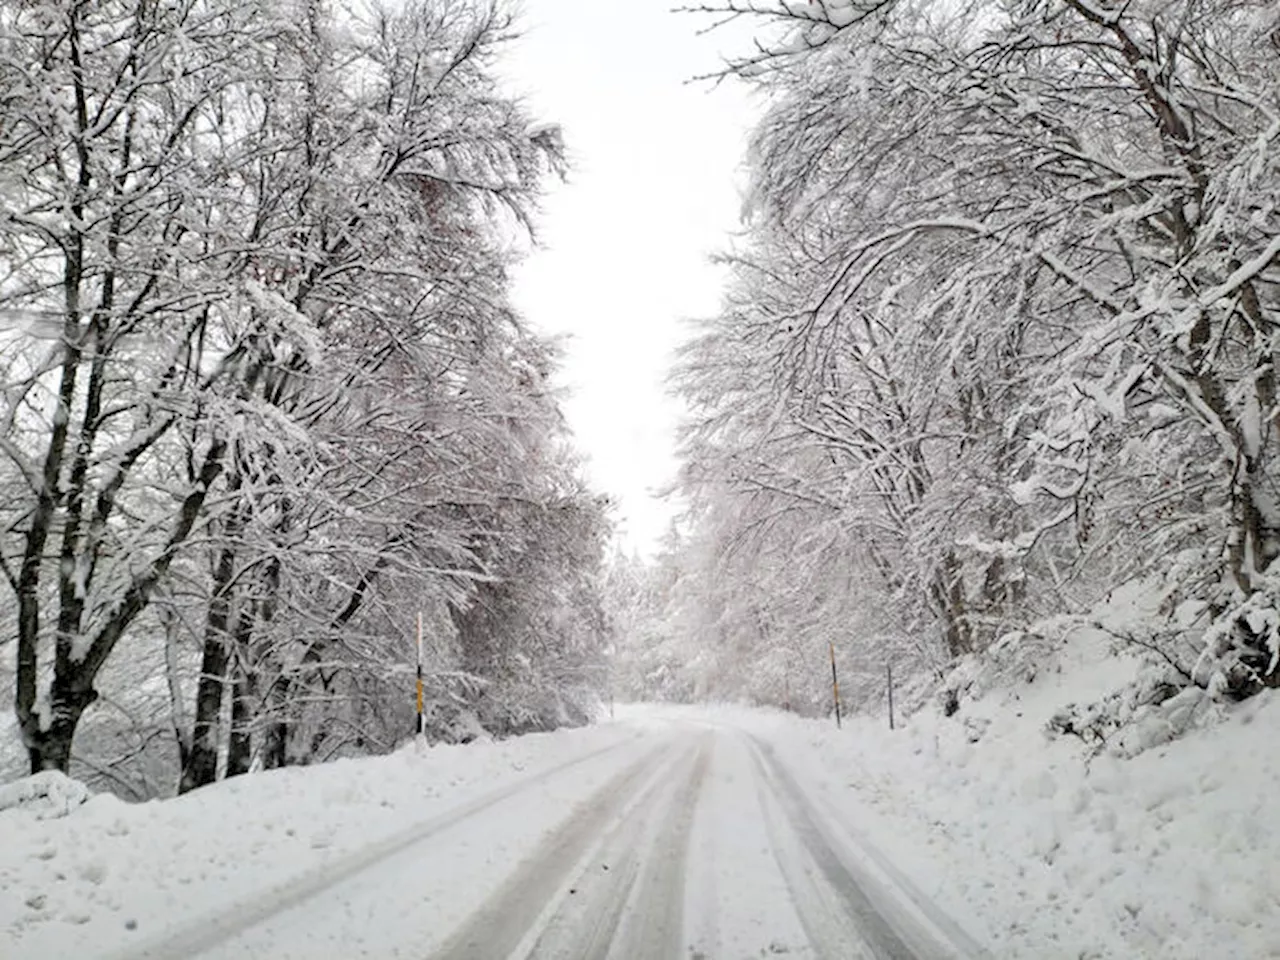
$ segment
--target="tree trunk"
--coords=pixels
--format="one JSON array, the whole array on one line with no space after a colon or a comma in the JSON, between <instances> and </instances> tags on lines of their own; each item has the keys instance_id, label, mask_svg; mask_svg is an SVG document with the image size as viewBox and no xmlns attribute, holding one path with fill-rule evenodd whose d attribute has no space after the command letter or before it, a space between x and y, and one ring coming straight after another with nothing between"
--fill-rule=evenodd
<instances>
[{"instance_id":1,"label":"tree trunk","mask_svg":"<svg viewBox=\"0 0 1280 960\"><path fill-rule=\"evenodd\" d=\"M287 766L287 722L279 719L273 719L265 728L263 736L262 756L264 769L278 769Z\"/></svg>"},{"instance_id":2,"label":"tree trunk","mask_svg":"<svg viewBox=\"0 0 1280 960\"><path fill-rule=\"evenodd\" d=\"M288 720L287 716L289 695L291 683L286 677L280 676L272 684L267 693L264 709L268 719L263 731L263 740L261 749L264 769L276 769L286 767L288 760Z\"/></svg>"},{"instance_id":3,"label":"tree trunk","mask_svg":"<svg viewBox=\"0 0 1280 960\"><path fill-rule=\"evenodd\" d=\"M953 552L948 551L934 574L934 580L930 588L935 608L942 622L945 648L948 655L953 658L973 652L974 644L965 601L963 583L959 564Z\"/></svg>"},{"instance_id":4,"label":"tree trunk","mask_svg":"<svg viewBox=\"0 0 1280 960\"><path fill-rule=\"evenodd\" d=\"M213 782L216 778L218 746L223 695L230 659L228 627L235 562L235 552L230 545L222 547L214 575L213 590L206 619L201 671L197 692L195 717L190 743L188 761L182 772L179 787L180 794ZM239 528L238 516L234 513L227 524L227 534L233 537Z\"/></svg>"},{"instance_id":5,"label":"tree trunk","mask_svg":"<svg viewBox=\"0 0 1280 960\"><path fill-rule=\"evenodd\" d=\"M255 668L250 659L254 628L260 604L256 602L242 602L236 622L233 641L236 655L234 687L232 693L232 714L226 777L243 774L249 771L252 755L251 725L254 713L251 702L256 689Z\"/></svg>"},{"instance_id":6,"label":"tree trunk","mask_svg":"<svg viewBox=\"0 0 1280 960\"><path fill-rule=\"evenodd\" d=\"M211 623L205 635L201 671L196 700L196 717L193 728L188 762L182 773L179 788L180 794L200 786L211 783L216 779L217 753L223 691L229 660L226 636Z\"/></svg>"},{"instance_id":7,"label":"tree trunk","mask_svg":"<svg viewBox=\"0 0 1280 960\"><path fill-rule=\"evenodd\" d=\"M47 770L57 770L64 773L68 772L74 734L82 714L99 696L93 688L79 688L61 678L56 678L50 689L50 715L48 723L43 723L25 735L32 774Z\"/></svg>"},{"instance_id":8,"label":"tree trunk","mask_svg":"<svg viewBox=\"0 0 1280 960\"><path fill-rule=\"evenodd\" d=\"M247 773L250 768L252 757L252 747L251 724L253 714L250 703L252 696L252 680L241 668L237 673L234 683L232 706L232 723L229 742L226 776L230 777Z\"/></svg>"},{"instance_id":9,"label":"tree trunk","mask_svg":"<svg viewBox=\"0 0 1280 960\"><path fill-rule=\"evenodd\" d=\"M179 669L178 630L179 621L171 606L162 604L159 611L165 634L166 677L170 698L170 717L179 753L179 769L185 769L189 763L190 753L191 731L186 723Z\"/></svg>"}]
</instances>

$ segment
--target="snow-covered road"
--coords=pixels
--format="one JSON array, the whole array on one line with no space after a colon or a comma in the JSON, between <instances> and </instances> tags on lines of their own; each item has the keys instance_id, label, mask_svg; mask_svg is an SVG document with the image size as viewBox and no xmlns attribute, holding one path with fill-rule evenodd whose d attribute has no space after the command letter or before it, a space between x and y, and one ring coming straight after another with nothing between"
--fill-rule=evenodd
<instances>
[{"instance_id":1,"label":"snow-covered road","mask_svg":"<svg viewBox=\"0 0 1280 960\"><path fill-rule=\"evenodd\" d=\"M983 956L982 951L846 823L767 745L733 726L708 720L657 716L604 746L588 742L582 751L491 789L370 845L359 847L243 901L131 943L117 956L135 958L235 957L524 958L726 958L732 960L774 955L852 960Z\"/></svg>"},{"instance_id":2,"label":"snow-covered road","mask_svg":"<svg viewBox=\"0 0 1280 960\"><path fill-rule=\"evenodd\" d=\"M389 755L235 777L172 800L130 805L106 794L5 809L5 797L29 782L0 788L0 958L283 957L336 960L352 957L667 957L743 960L765 957L960 957L985 955L947 914L1001 960L1187 960L1280 957L1280 844L1264 825L1280 776L1270 748L1280 717L1280 698L1259 696L1214 726L1130 759L1094 755L1070 738L1045 739L1043 724L1065 702L1087 702L1110 684L1112 666L1087 646L1059 673L1047 670L1035 683L969 703L959 718L929 706L892 732L875 716L847 717L844 727L760 709L639 705L620 708L615 722L466 746L405 747Z\"/></svg>"}]
</instances>

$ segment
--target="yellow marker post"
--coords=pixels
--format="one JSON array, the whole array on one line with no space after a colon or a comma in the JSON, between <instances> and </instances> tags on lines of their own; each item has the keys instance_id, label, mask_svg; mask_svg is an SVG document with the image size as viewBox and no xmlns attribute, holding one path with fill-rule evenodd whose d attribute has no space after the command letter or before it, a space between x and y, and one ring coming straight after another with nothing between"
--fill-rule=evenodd
<instances>
[{"instance_id":1,"label":"yellow marker post","mask_svg":"<svg viewBox=\"0 0 1280 960\"><path fill-rule=\"evenodd\" d=\"M417 736L423 736L425 732L424 713L423 666L422 660L423 646L423 629L422 614L420 611L417 616L417 635L416 648L417 652L416 683L417 694L416 701L417 713L416 730Z\"/></svg>"}]
</instances>

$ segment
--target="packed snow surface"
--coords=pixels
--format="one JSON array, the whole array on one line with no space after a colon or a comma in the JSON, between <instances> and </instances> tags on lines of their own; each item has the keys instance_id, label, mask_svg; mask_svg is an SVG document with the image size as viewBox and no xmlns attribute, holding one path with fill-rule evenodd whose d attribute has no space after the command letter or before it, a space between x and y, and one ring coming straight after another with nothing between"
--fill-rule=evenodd
<instances>
[{"instance_id":1,"label":"packed snow surface","mask_svg":"<svg viewBox=\"0 0 1280 960\"><path fill-rule=\"evenodd\" d=\"M1048 740L1041 728L1065 701L1105 692L1102 674L1084 659L968 702L954 718L927 707L891 733L882 717L855 717L837 731L832 722L739 708L630 707L592 728L461 747L407 748L392 756L240 777L173 800L131 806L106 795L51 810L25 801L0 814L0 957L661 957L1124 958L1268 957L1280 955L1280 844L1266 814L1280 774L1271 746L1280 712L1275 697L1258 698L1211 726L1128 759L1096 754L1072 738ZM56 797L76 799L59 781Z\"/></svg>"}]
</instances>

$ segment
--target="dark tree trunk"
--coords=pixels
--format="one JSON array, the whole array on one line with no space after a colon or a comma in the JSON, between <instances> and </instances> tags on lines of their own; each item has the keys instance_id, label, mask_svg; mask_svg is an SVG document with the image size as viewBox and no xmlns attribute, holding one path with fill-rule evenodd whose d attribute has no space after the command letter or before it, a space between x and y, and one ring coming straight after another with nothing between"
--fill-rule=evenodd
<instances>
[{"instance_id":1,"label":"dark tree trunk","mask_svg":"<svg viewBox=\"0 0 1280 960\"><path fill-rule=\"evenodd\" d=\"M252 746L251 725L253 714L250 702L252 698L252 681L241 669L235 678L232 705L232 723L230 735L226 776L230 777L249 772L252 756Z\"/></svg>"},{"instance_id":2,"label":"dark tree trunk","mask_svg":"<svg viewBox=\"0 0 1280 960\"><path fill-rule=\"evenodd\" d=\"M179 787L180 794L213 782L216 778L218 749L223 695L230 661L229 634L230 607L235 567L235 552L231 545L222 547L214 573L213 590L206 618L200 679L198 683L195 714L188 761L182 772ZM238 517L233 514L227 525L227 536L234 537L239 528Z\"/></svg>"},{"instance_id":3,"label":"dark tree trunk","mask_svg":"<svg viewBox=\"0 0 1280 960\"><path fill-rule=\"evenodd\" d=\"M98 698L93 682L123 634L147 606L157 586L165 576L179 547L189 536L212 485L221 472L224 446L213 444L189 493L182 503L178 517L163 551L152 560L148 569L134 577L106 619L90 639L62 631L56 638L53 676L49 686L50 718L44 723L35 705L38 665L36 651L39 623L37 590L39 585L38 558L33 562L30 549L24 559L23 575L36 568L30 583L19 581L20 613L16 712L33 773L49 769L68 770L72 738L83 712ZM28 534L28 545L44 537ZM61 570L60 577L73 576L72 572ZM77 639L82 649L75 650ZM31 607L23 609L29 599Z\"/></svg>"},{"instance_id":4,"label":"dark tree trunk","mask_svg":"<svg viewBox=\"0 0 1280 960\"><path fill-rule=\"evenodd\" d=\"M50 719L47 725L41 725L27 735L28 754L32 774L47 770L57 770L68 773L74 734L80 719L86 709L98 699L98 693L91 688L83 689L77 688L59 678L53 682L50 693Z\"/></svg>"},{"instance_id":5,"label":"dark tree trunk","mask_svg":"<svg viewBox=\"0 0 1280 960\"><path fill-rule=\"evenodd\" d=\"M226 679L229 656L225 633L215 633L211 625L205 637L200 678L196 697L196 713L187 765L183 771L179 787L179 794L212 782L216 779L218 736L224 683Z\"/></svg>"},{"instance_id":6,"label":"dark tree trunk","mask_svg":"<svg viewBox=\"0 0 1280 960\"><path fill-rule=\"evenodd\" d=\"M960 566L954 554L948 550L936 572L930 588L935 608L942 622L946 652L952 658L973 652L974 644L968 615Z\"/></svg>"},{"instance_id":7,"label":"dark tree trunk","mask_svg":"<svg viewBox=\"0 0 1280 960\"><path fill-rule=\"evenodd\" d=\"M256 687L255 669L251 661L251 644L259 603L242 603L234 634L234 648L237 654L234 685L232 693L232 717L229 741L226 777L235 776L249 772L252 755L252 743L251 728L254 712L252 702Z\"/></svg>"},{"instance_id":8,"label":"dark tree trunk","mask_svg":"<svg viewBox=\"0 0 1280 960\"><path fill-rule=\"evenodd\" d=\"M289 729L288 704L291 697L292 682L288 675L282 673L272 682L265 695L262 710L267 722L263 725L261 751L263 769L277 769L285 767L288 762L288 739Z\"/></svg>"}]
</instances>

